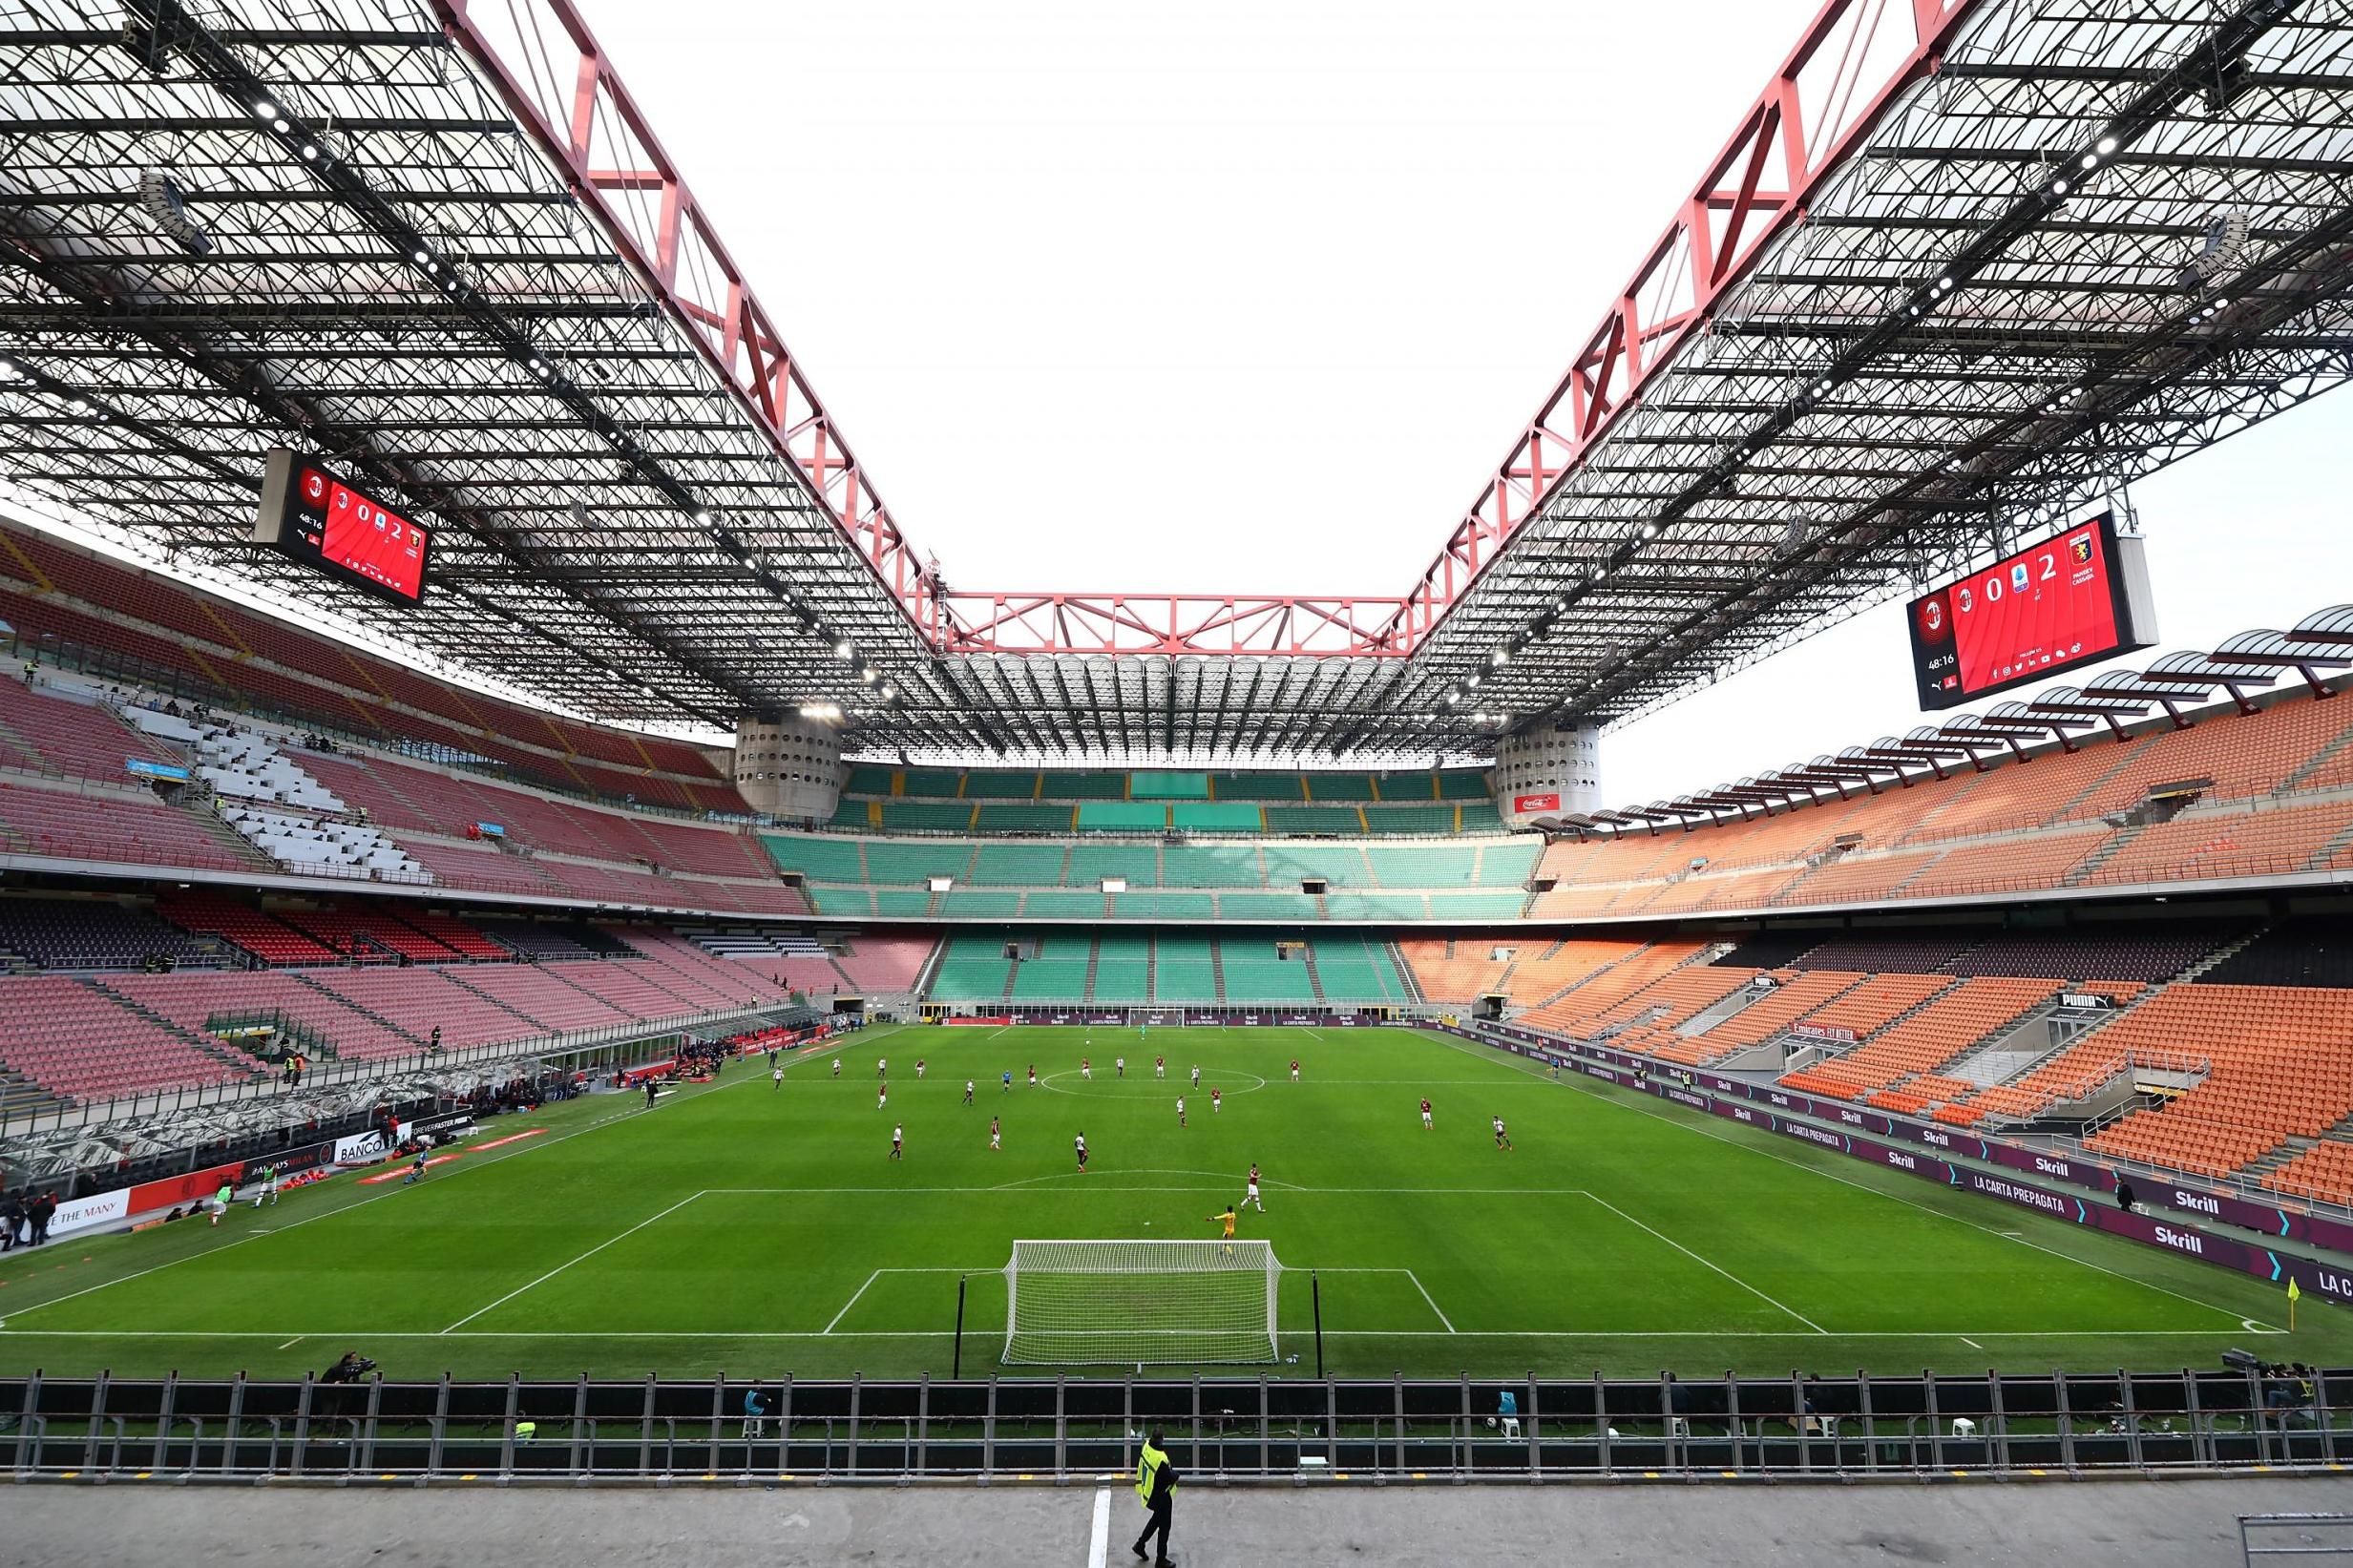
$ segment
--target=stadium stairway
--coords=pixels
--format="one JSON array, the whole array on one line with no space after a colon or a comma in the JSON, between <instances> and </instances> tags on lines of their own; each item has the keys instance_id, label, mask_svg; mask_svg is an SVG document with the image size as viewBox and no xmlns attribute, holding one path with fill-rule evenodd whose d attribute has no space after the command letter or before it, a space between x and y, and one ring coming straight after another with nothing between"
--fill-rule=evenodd
<instances>
[{"instance_id":1,"label":"stadium stairway","mask_svg":"<svg viewBox=\"0 0 2353 1568\"><path fill-rule=\"evenodd\" d=\"M2128 826L2110 837L2059 879L2059 886L2079 887L2090 881L2099 868L2145 833L2153 822L2138 822Z\"/></svg>"},{"instance_id":2,"label":"stadium stairway","mask_svg":"<svg viewBox=\"0 0 2353 1568\"><path fill-rule=\"evenodd\" d=\"M316 991L331 1002L359 1014L390 1034L422 1049L426 1042L383 1014L356 999L340 993L320 983L308 972L292 972L295 979Z\"/></svg>"},{"instance_id":3,"label":"stadium stairway","mask_svg":"<svg viewBox=\"0 0 2353 1568\"><path fill-rule=\"evenodd\" d=\"M1313 943L1303 949L1303 961L1306 967L1311 992L1315 1000L1323 1003L1327 998L1317 968Z\"/></svg>"},{"instance_id":4,"label":"stadium stairway","mask_svg":"<svg viewBox=\"0 0 2353 1568\"><path fill-rule=\"evenodd\" d=\"M1426 1004L1428 999L1421 987L1418 976L1396 942L1392 940L1384 943L1388 957L1403 988L1406 1000L1414 1004ZM1450 938L1446 951L1449 957L1453 956L1454 943Z\"/></svg>"},{"instance_id":5,"label":"stadium stairway","mask_svg":"<svg viewBox=\"0 0 2353 1568\"><path fill-rule=\"evenodd\" d=\"M2306 780L2319 773L2334 760L2353 745L2353 726L2349 726L2323 745L2302 764L2289 774L2275 792L2283 794L2298 787Z\"/></svg>"},{"instance_id":6,"label":"stadium stairway","mask_svg":"<svg viewBox=\"0 0 2353 1568\"><path fill-rule=\"evenodd\" d=\"M1218 1002L1223 1003L1226 999L1226 993L1221 947L1220 943L1213 941L1208 944L1208 950L1211 971L1213 995Z\"/></svg>"},{"instance_id":7,"label":"stadium stairway","mask_svg":"<svg viewBox=\"0 0 2353 1568\"><path fill-rule=\"evenodd\" d=\"M154 1010L106 986L95 976L80 976L80 983L108 1001L125 1009L165 1033L185 1041L199 1051L229 1066L247 1072L259 1071L257 1058L248 1054L231 1050L216 1039L183 1028Z\"/></svg>"},{"instance_id":8,"label":"stadium stairway","mask_svg":"<svg viewBox=\"0 0 2353 1568\"><path fill-rule=\"evenodd\" d=\"M1100 937L1089 937L1084 978L1081 998L1091 1002L1094 998L1100 960Z\"/></svg>"}]
</instances>

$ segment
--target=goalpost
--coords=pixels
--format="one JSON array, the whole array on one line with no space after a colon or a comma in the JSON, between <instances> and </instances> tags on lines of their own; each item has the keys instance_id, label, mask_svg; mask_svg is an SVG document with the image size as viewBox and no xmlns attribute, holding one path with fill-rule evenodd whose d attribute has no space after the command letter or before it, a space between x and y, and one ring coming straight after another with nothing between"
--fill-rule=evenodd
<instances>
[{"instance_id":1,"label":"goalpost","mask_svg":"<svg viewBox=\"0 0 2353 1568\"><path fill-rule=\"evenodd\" d=\"M1002 1362L1008 1365L1271 1363L1276 1359L1277 1285L1281 1267L1266 1241L1016 1241L1006 1268L1008 1309Z\"/></svg>"}]
</instances>

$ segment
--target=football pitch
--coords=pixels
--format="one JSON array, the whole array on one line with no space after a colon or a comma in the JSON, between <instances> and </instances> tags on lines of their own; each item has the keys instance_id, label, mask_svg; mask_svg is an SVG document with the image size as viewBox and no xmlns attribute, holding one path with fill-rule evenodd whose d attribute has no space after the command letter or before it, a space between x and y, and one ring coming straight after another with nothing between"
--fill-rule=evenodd
<instances>
[{"instance_id":1,"label":"football pitch","mask_svg":"<svg viewBox=\"0 0 2353 1568\"><path fill-rule=\"evenodd\" d=\"M1279 1262L1280 1376L1315 1370L1311 1277L1319 1288L1326 1370L1347 1376L1825 1371L2204 1366L2237 1344L2273 1360L2353 1361L2353 1319L2315 1301L2286 1336L2284 1302L2253 1280L1859 1162L1436 1035L1399 1030L881 1027L845 1037L839 1051L790 1059L781 1087L754 1061L644 1108L642 1096L602 1095L497 1120L414 1187L346 1172L264 1208L0 1257L0 1365L8 1372L292 1376L357 1348L393 1376L947 1376L963 1283L962 1374L998 1372L1015 1239L1208 1239L1254 1161L1263 1172L1264 1212L1245 1210L1239 1235L1270 1242ZM889 1107L877 1108L876 1057L889 1058ZM1084 1133L1092 1168L1077 1172L1072 1139ZM1492 1117L1506 1118L1514 1149L1496 1147ZM905 1159L889 1159L893 1124L905 1126Z\"/></svg>"}]
</instances>

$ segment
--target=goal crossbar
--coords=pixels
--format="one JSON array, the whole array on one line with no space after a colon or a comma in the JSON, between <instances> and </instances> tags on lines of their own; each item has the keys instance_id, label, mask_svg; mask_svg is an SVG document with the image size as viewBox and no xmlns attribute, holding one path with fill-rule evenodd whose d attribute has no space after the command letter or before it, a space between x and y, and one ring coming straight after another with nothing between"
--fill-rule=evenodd
<instances>
[{"instance_id":1,"label":"goal crossbar","mask_svg":"<svg viewBox=\"0 0 2353 1568\"><path fill-rule=\"evenodd\" d=\"M1007 1266L1007 1328L1002 1360L1008 1365L1227 1364L1275 1360L1277 1295L1281 1266L1266 1241L1016 1240Z\"/></svg>"}]
</instances>

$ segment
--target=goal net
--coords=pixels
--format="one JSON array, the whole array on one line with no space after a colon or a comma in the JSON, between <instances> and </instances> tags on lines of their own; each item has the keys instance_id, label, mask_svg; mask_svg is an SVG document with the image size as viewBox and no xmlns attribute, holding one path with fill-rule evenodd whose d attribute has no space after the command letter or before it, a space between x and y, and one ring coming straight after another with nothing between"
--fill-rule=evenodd
<instances>
[{"instance_id":1,"label":"goal net","mask_svg":"<svg viewBox=\"0 0 2353 1568\"><path fill-rule=\"evenodd\" d=\"M1280 1265L1265 1241L1016 1241L1007 1268L1008 1310L1003 1363L1010 1365L1269 1363L1276 1359L1276 1301Z\"/></svg>"}]
</instances>

